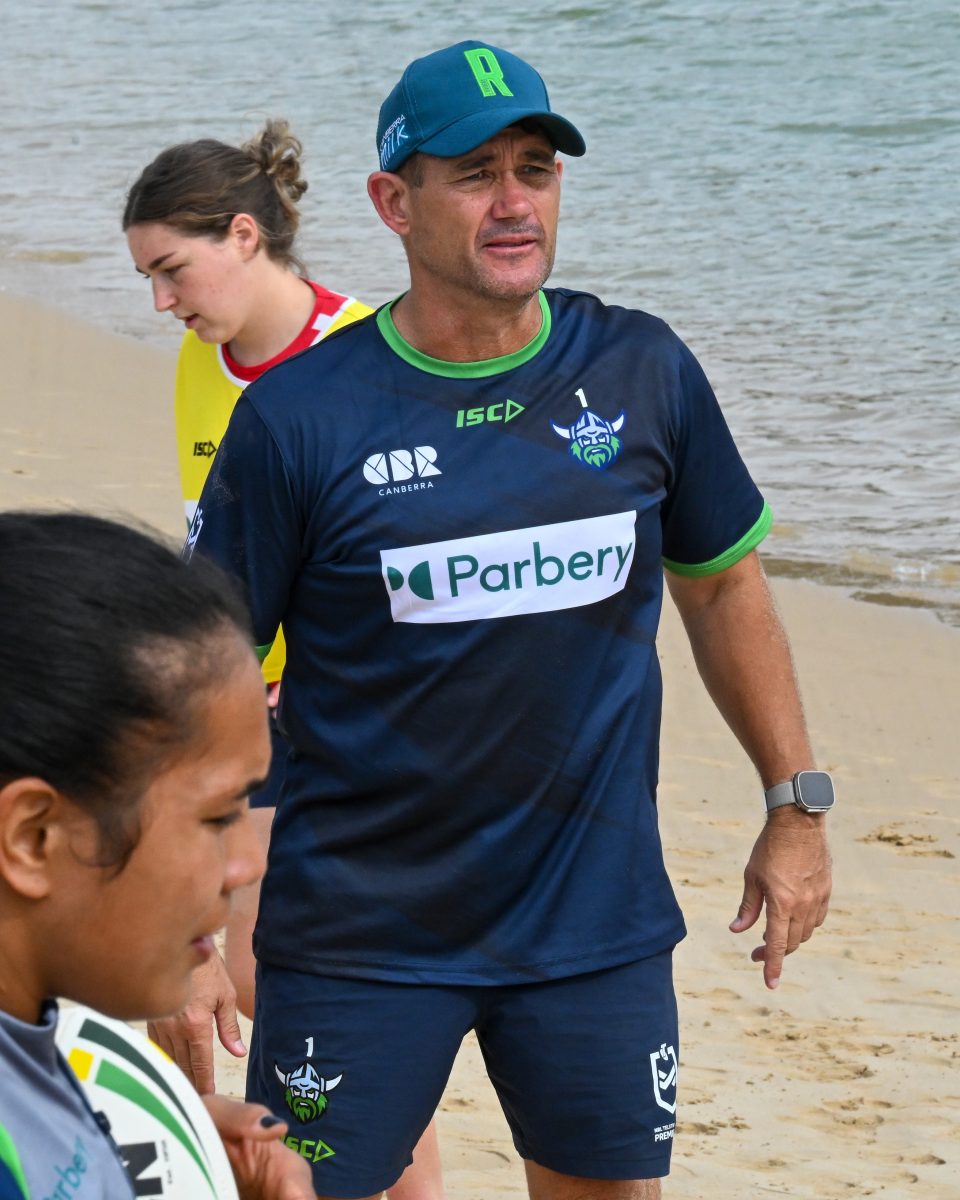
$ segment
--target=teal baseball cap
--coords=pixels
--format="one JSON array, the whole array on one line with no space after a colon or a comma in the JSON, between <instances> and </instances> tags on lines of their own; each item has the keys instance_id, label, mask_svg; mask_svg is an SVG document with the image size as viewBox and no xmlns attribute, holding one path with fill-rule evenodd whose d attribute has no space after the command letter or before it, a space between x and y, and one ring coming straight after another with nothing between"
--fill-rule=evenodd
<instances>
[{"instance_id":1,"label":"teal baseball cap","mask_svg":"<svg viewBox=\"0 0 960 1200\"><path fill-rule=\"evenodd\" d=\"M467 153L506 127L523 119L534 118L550 137L556 149L572 156L584 155L585 141L574 125L551 110L546 86L538 72L525 61L502 49L477 41L465 41L412 61L381 106L377 132L377 145L381 170L396 171L416 150L445 158Z\"/></svg>"}]
</instances>

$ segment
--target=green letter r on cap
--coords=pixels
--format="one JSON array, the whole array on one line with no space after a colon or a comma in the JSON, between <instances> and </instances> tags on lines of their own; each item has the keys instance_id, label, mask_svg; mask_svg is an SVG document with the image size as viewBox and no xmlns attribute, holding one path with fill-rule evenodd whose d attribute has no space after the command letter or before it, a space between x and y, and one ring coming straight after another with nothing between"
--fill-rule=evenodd
<instances>
[{"instance_id":1,"label":"green letter r on cap","mask_svg":"<svg viewBox=\"0 0 960 1200\"><path fill-rule=\"evenodd\" d=\"M463 51L465 56L484 97L492 97L495 89L505 96L512 97L513 93L505 83L502 69L492 51L488 49L480 48Z\"/></svg>"}]
</instances>

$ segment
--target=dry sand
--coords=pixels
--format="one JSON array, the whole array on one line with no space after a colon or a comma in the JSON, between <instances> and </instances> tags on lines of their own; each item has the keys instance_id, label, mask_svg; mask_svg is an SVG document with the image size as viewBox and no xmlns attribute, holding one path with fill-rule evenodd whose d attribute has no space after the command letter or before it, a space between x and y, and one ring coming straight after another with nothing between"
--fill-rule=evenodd
<instances>
[{"instance_id":1,"label":"dry sand","mask_svg":"<svg viewBox=\"0 0 960 1200\"><path fill-rule=\"evenodd\" d=\"M673 1200L736 1200L777 1195L822 1200L878 1195L891 1199L957 1200L960 1195L960 874L960 785L954 752L960 732L960 636L923 613L876 608L816 586L777 581L774 588L791 636L818 758L836 777L841 804L830 819L836 871L834 903L825 928L787 964L780 990L768 993L749 955L754 933L734 937L726 929L739 904L741 871L762 820L760 792L751 768L701 688L676 615L667 602L660 643L666 686L660 811L668 860L688 920L689 936L676 955L683 1042L678 1139L665 1195ZM175 537L183 533L171 423L173 356L105 334L58 314L0 294L0 341L5 369L0 391L0 506L77 507L146 522ZM469 1039L458 1059L438 1118L449 1200L487 1200L524 1194L523 1173L474 1045ZM242 1067L221 1053L219 1067L222 1090L242 1090Z\"/></svg>"}]
</instances>

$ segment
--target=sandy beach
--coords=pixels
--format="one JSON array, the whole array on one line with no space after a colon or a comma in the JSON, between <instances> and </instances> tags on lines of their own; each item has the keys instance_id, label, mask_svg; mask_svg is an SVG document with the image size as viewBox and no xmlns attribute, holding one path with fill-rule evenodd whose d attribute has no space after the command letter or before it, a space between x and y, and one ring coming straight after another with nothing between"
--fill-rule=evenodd
<instances>
[{"instance_id":1,"label":"sandy beach","mask_svg":"<svg viewBox=\"0 0 960 1200\"><path fill-rule=\"evenodd\" d=\"M678 1136L665 1196L675 1200L730 1200L782 1196L823 1200L867 1196L953 1200L960 1195L960 783L953 753L960 715L960 635L925 613L858 603L835 591L796 582L773 581L796 655L813 740L822 766L835 774L840 801L831 823L836 878L833 907L825 927L787 963L781 988L770 994L750 958L754 931L735 937L726 930L739 905L742 868L762 821L762 798L752 768L706 697L675 613L667 601L659 640L666 686L660 804L668 861L690 933L676 954L682 1045ZM0 293L0 343L6 368L0 390L0 507L74 507L149 525L175 538L183 533L172 429L173 355L101 332L77 320ZM523 1172L474 1044L468 1040L459 1057L438 1117L449 1200L484 1200L525 1195ZM221 1053L218 1067L221 1089L240 1094L244 1067Z\"/></svg>"}]
</instances>

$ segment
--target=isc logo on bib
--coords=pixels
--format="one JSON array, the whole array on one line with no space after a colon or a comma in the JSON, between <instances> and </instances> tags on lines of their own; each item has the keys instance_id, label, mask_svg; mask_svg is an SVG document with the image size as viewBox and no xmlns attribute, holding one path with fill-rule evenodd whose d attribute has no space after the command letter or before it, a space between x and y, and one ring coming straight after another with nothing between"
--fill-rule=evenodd
<instances>
[{"instance_id":1,"label":"isc logo on bib","mask_svg":"<svg viewBox=\"0 0 960 1200\"><path fill-rule=\"evenodd\" d=\"M488 619L571 608L596 603L623 590L633 560L636 512L631 511L598 517L381 551L381 567L394 622L441 623Z\"/></svg>"}]
</instances>

